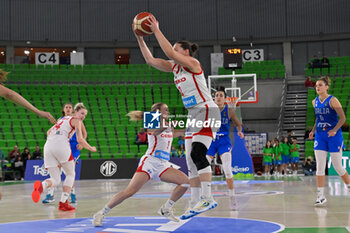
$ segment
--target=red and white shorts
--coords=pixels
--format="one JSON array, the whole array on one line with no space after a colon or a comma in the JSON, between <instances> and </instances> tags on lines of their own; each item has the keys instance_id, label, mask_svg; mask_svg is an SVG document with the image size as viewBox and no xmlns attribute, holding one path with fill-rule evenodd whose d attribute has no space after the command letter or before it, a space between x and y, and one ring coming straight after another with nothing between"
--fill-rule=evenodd
<instances>
[{"instance_id":1,"label":"red and white shorts","mask_svg":"<svg viewBox=\"0 0 350 233\"><path fill-rule=\"evenodd\" d=\"M193 137L198 135L203 136L207 136L215 139L216 134L221 126L221 114L219 109L217 105L212 101L207 101L209 102L204 102L197 105L193 107L188 109L187 126L186 133L186 137L191 136ZM203 122L207 122L207 126L205 123Z\"/></svg>"},{"instance_id":2,"label":"red and white shorts","mask_svg":"<svg viewBox=\"0 0 350 233\"><path fill-rule=\"evenodd\" d=\"M73 160L73 158L70 146L70 145L67 139L67 141L54 140L56 141L47 141L44 146L44 162L45 168L57 167L60 164Z\"/></svg>"},{"instance_id":3,"label":"red and white shorts","mask_svg":"<svg viewBox=\"0 0 350 233\"><path fill-rule=\"evenodd\" d=\"M165 160L163 159L157 158L151 155L145 155L141 157L137 170L135 171L138 172L142 172L146 173L149 177L149 179L159 180L161 175L168 169L170 168L170 164Z\"/></svg>"}]
</instances>

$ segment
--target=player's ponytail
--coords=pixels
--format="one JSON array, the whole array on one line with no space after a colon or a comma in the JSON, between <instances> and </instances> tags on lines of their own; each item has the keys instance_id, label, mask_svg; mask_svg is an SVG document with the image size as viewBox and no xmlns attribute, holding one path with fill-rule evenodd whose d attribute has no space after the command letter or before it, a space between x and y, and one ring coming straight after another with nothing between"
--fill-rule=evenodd
<instances>
[{"instance_id":1,"label":"player's ponytail","mask_svg":"<svg viewBox=\"0 0 350 233\"><path fill-rule=\"evenodd\" d=\"M180 44L181 47L185 50L189 49L189 55L193 57L194 56L196 52L199 48L198 44L194 43L184 40L181 41L179 41L175 43Z\"/></svg>"},{"instance_id":2,"label":"player's ponytail","mask_svg":"<svg viewBox=\"0 0 350 233\"><path fill-rule=\"evenodd\" d=\"M141 111L132 111L128 113L127 114L127 115L130 119L132 121L139 121L143 119L143 113L145 112Z\"/></svg>"},{"instance_id":3,"label":"player's ponytail","mask_svg":"<svg viewBox=\"0 0 350 233\"><path fill-rule=\"evenodd\" d=\"M81 110L82 109L86 109L86 108L83 103L77 103L74 107L74 112L77 112Z\"/></svg>"},{"instance_id":4,"label":"player's ponytail","mask_svg":"<svg viewBox=\"0 0 350 233\"><path fill-rule=\"evenodd\" d=\"M127 114L127 115L130 119L132 121L139 121L143 120L143 113L145 112L141 111L132 111ZM151 108L151 112L156 112L157 110L160 111L162 106L165 104L160 102L158 103L153 104Z\"/></svg>"},{"instance_id":5,"label":"player's ponytail","mask_svg":"<svg viewBox=\"0 0 350 233\"><path fill-rule=\"evenodd\" d=\"M324 82L326 86L330 86L331 85L331 81L329 77L327 76L322 76L317 80L319 81L323 81Z\"/></svg>"},{"instance_id":6,"label":"player's ponytail","mask_svg":"<svg viewBox=\"0 0 350 233\"><path fill-rule=\"evenodd\" d=\"M1 69L0 69L0 83L2 83L6 81L7 79L7 75L10 73L5 71Z\"/></svg>"}]
</instances>

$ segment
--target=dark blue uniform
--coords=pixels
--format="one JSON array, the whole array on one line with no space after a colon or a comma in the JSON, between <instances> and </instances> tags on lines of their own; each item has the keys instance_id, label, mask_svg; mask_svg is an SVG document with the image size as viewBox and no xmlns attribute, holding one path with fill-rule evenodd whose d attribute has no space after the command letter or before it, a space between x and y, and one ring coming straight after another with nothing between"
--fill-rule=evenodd
<instances>
[{"instance_id":1,"label":"dark blue uniform","mask_svg":"<svg viewBox=\"0 0 350 233\"><path fill-rule=\"evenodd\" d=\"M333 96L331 95L322 103L318 96L315 100L316 129L314 147L315 150L321 150L331 152L338 152L342 149L343 145L343 137L342 133L341 128L337 131L336 135L332 137L328 137L328 132L336 126L338 122L338 115L335 110L330 107L330 101Z\"/></svg>"},{"instance_id":2,"label":"dark blue uniform","mask_svg":"<svg viewBox=\"0 0 350 233\"><path fill-rule=\"evenodd\" d=\"M220 129L217 133L215 140L212 143L207 152L207 155L211 156L215 156L217 152L220 156L221 155L226 152L228 152L232 149L232 145L231 140L229 136L230 125L229 112L228 105L225 105L225 107L221 112L221 125Z\"/></svg>"}]
</instances>

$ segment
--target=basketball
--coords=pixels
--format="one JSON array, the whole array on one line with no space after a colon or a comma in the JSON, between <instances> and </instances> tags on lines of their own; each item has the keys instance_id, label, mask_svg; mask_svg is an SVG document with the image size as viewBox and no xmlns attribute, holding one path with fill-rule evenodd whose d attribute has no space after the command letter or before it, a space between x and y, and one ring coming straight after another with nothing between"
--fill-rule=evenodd
<instances>
[{"instance_id":1,"label":"basketball","mask_svg":"<svg viewBox=\"0 0 350 233\"><path fill-rule=\"evenodd\" d=\"M133 22L132 27L135 33L140 36L145 36L149 35L153 33L149 27L149 26L145 25L147 24L147 19L153 14L146 12L142 12L138 14L137 14L134 19Z\"/></svg>"}]
</instances>

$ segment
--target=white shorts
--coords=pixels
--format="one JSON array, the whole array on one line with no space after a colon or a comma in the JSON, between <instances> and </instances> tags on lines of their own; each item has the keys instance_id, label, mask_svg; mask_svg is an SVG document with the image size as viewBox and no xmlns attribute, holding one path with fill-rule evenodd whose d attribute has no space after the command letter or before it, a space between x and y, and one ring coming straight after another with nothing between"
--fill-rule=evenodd
<instances>
[{"instance_id":1,"label":"white shorts","mask_svg":"<svg viewBox=\"0 0 350 233\"><path fill-rule=\"evenodd\" d=\"M73 160L73 158L69 142L61 141L63 142L57 141L47 141L44 146L44 162L45 168L57 167L60 164Z\"/></svg>"},{"instance_id":2,"label":"white shorts","mask_svg":"<svg viewBox=\"0 0 350 233\"><path fill-rule=\"evenodd\" d=\"M145 155L141 157L137 170L135 171L138 172L142 172L146 173L149 177L149 179L159 180L161 175L169 168L170 168L170 164L165 160L158 158L155 157L151 155Z\"/></svg>"},{"instance_id":3,"label":"white shorts","mask_svg":"<svg viewBox=\"0 0 350 233\"><path fill-rule=\"evenodd\" d=\"M219 130L221 126L221 114L219 109L217 105L212 101L208 101L210 102L205 102L188 109L188 114L187 121L190 121L187 126L186 133L186 137L193 137L197 135L204 136L208 136L215 139L216 134ZM207 125L202 123L207 122Z\"/></svg>"}]
</instances>

